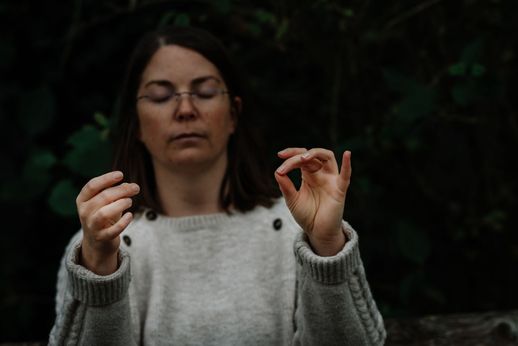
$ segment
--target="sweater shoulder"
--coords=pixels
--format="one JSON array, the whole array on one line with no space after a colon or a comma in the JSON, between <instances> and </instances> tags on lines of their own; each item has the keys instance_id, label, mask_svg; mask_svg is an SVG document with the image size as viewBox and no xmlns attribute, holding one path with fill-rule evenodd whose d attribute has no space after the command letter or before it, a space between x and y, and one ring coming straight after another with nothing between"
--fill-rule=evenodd
<instances>
[{"instance_id":1,"label":"sweater shoulder","mask_svg":"<svg viewBox=\"0 0 518 346\"><path fill-rule=\"evenodd\" d=\"M286 228L295 233L300 230L300 226L296 222L286 204L285 199L281 197L274 200L274 204L270 207L259 206L250 212L243 214L244 217L251 225L255 224L260 225L263 227Z\"/></svg>"}]
</instances>

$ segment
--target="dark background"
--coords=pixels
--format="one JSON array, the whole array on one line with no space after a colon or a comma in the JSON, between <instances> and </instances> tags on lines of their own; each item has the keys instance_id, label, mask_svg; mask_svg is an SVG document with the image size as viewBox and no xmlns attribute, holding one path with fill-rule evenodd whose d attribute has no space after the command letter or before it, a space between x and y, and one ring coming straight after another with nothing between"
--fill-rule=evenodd
<instances>
[{"instance_id":1,"label":"dark background","mask_svg":"<svg viewBox=\"0 0 518 346\"><path fill-rule=\"evenodd\" d=\"M75 212L75 197L86 180L107 170L110 150L109 134L119 90L130 50L143 32L167 24L200 26L211 31L223 40L246 75L259 109L256 125L262 128L272 164L277 165L276 152L287 146L328 147L338 153L347 148L353 151L353 177L344 216L360 232L362 256L376 302L386 318L464 312L518 309L517 165L518 128L516 82L517 74L518 0L397 1L240 1L33 1L0 1L0 200L3 216L0 239L0 341L46 340L53 323L56 273L66 242L80 228Z\"/></svg>"}]
</instances>

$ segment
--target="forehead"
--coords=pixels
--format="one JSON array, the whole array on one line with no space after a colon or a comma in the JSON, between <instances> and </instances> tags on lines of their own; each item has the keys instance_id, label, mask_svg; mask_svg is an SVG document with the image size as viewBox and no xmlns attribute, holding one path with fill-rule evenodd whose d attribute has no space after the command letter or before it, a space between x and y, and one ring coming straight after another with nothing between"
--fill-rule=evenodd
<instances>
[{"instance_id":1,"label":"forehead","mask_svg":"<svg viewBox=\"0 0 518 346\"><path fill-rule=\"evenodd\" d=\"M200 76L213 76L221 80L222 79L216 66L196 51L176 45L167 45L159 48L151 58L143 72L141 81L143 85L150 80L161 79L166 79L176 84L187 83Z\"/></svg>"}]
</instances>

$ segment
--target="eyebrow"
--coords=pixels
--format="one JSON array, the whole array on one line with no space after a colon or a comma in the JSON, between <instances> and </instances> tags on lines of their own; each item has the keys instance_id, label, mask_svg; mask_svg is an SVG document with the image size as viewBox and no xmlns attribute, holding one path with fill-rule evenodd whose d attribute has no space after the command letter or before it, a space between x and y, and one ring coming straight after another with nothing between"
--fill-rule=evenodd
<instances>
[{"instance_id":1,"label":"eyebrow","mask_svg":"<svg viewBox=\"0 0 518 346\"><path fill-rule=\"evenodd\" d=\"M213 80L217 82L217 83L221 83L220 79L214 76L208 75L209 76L204 76L198 77L190 81L191 86L195 86L203 83L208 80ZM173 83L168 80L152 80L148 82L147 82L144 87L146 88L151 85L153 84L157 84L160 86L174 87L174 83Z\"/></svg>"}]
</instances>

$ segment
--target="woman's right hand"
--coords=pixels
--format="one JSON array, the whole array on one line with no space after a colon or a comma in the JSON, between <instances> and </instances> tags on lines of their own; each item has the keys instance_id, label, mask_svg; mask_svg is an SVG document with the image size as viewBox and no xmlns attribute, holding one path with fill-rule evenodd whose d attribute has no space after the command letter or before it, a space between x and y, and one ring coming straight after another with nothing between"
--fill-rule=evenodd
<instances>
[{"instance_id":1,"label":"woman's right hand","mask_svg":"<svg viewBox=\"0 0 518 346\"><path fill-rule=\"evenodd\" d=\"M132 197L138 194L140 189L136 183L124 183L114 186L122 180L123 176L122 172L115 171L93 178L82 188L76 200L77 208L83 231L80 264L98 275L108 275L114 273L118 267L118 252L120 244L120 234L129 224L133 217L131 212L123 212L132 206Z\"/></svg>"}]
</instances>

